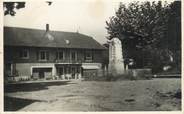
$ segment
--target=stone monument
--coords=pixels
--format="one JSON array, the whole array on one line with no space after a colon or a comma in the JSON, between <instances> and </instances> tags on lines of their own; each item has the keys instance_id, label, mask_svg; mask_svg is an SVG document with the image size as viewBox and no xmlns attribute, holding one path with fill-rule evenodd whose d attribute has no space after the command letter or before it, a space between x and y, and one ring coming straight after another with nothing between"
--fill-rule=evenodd
<instances>
[{"instance_id":1,"label":"stone monument","mask_svg":"<svg viewBox=\"0 0 184 114\"><path fill-rule=\"evenodd\" d=\"M125 73L124 64L122 52L122 46L121 42L118 38L114 38L110 40L109 43L109 68L108 66L109 70L108 68L109 73L115 76L117 75L121 75Z\"/></svg>"}]
</instances>

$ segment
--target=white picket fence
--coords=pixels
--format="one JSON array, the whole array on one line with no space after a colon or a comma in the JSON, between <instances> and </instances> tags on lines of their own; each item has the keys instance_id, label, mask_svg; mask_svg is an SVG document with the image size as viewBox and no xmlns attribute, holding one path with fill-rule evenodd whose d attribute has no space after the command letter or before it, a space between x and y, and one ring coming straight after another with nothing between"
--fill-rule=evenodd
<instances>
[{"instance_id":1,"label":"white picket fence","mask_svg":"<svg viewBox=\"0 0 184 114\"><path fill-rule=\"evenodd\" d=\"M16 82L21 81L25 81L30 80L31 77L29 76L18 76L16 77L7 77L7 81L10 82L15 81Z\"/></svg>"}]
</instances>

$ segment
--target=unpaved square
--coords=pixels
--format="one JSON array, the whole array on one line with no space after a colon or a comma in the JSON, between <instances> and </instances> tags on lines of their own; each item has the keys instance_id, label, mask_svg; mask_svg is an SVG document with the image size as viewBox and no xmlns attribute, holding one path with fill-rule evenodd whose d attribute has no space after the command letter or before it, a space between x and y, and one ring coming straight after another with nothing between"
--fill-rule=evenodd
<instances>
[{"instance_id":1,"label":"unpaved square","mask_svg":"<svg viewBox=\"0 0 184 114\"><path fill-rule=\"evenodd\" d=\"M110 82L104 81L76 81L70 82L66 84L52 84L48 85L40 84L45 87L38 89L35 88L38 86L33 86L36 90L32 89L29 91L30 86L26 85L22 86L25 88L22 92L19 87L19 91L7 92L5 94L5 111L11 110L13 106L15 107L21 104L26 104L18 108L13 110L18 111L155 111L159 110L161 111L172 110L176 111L177 110L181 110L181 94L178 92L181 88L181 79L177 78L171 78L169 79L154 79L150 80L122 81L114 81Z\"/></svg>"}]
</instances>

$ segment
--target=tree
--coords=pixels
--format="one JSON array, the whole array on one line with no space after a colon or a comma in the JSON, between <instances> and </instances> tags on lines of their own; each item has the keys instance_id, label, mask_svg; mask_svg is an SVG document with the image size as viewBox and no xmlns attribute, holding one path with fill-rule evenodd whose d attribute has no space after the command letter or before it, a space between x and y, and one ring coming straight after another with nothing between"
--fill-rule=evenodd
<instances>
[{"instance_id":1,"label":"tree","mask_svg":"<svg viewBox=\"0 0 184 114\"><path fill-rule=\"evenodd\" d=\"M163 38L167 29L168 18L169 14L168 10L169 10L168 4L166 2L163 6L161 1L157 2L159 3L151 2L153 3L148 2L144 2L140 3L141 2L135 2L131 3L127 6L123 5L125 4L120 3L119 9L116 11L116 15L110 18L109 23L107 20L106 22L107 26L106 28L109 34L109 37L107 38L111 39L113 37L117 37L121 39L122 41L125 39L124 35L126 36L127 34L133 36L139 36L139 39L137 39L136 44L137 42L136 47L138 47L142 48L148 45L153 45L160 41L159 40Z\"/></svg>"},{"instance_id":2,"label":"tree","mask_svg":"<svg viewBox=\"0 0 184 114\"><path fill-rule=\"evenodd\" d=\"M177 1L173 2L170 6L171 11L170 15L168 28L169 28L167 36L168 40L168 49L171 50L174 56L173 56L176 68L181 72L181 1Z\"/></svg>"},{"instance_id":3,"label":"tree","mask_svg":"<svg viewBox=\"0 0 184 114\"><path fill-rule=\"evenodd\" d=\"M24 2L3 2L4 14L4 15L8 15L15 16L16 12L15 13L15 9L18 9L25 8L25 4L27 3ZM46 2L48 5L49 6L53 3L50 1L46 1Z\"/></svg>"},{"instance_id":4,"label":"tree","mask_svg":"<svg viewBox=\"0 0 184 114\"><path fill-rule=\"evenodd\" d=\"M25 2L5 2L3 3L4 11L4 15L8 15L15 16L16 12L15 13L15 9L20 9L25 7Z\"/></svg>"},{"instance_id":5,"label":"tree","mask_svg":"<svg viewBox=\"0 0 184 114\"><path fill-rule=\"evenodd\" d=\"M125 55L123 56L128 57L135 59L138 63L143 64L138 67L143 67L146 59L144 57L149 53L151 57L152 55L150 54L155 54L153 50L162 50L166 51L170 52L170 49L173 49L173 43L172 45L173 38L168 38L169 34L173 33L174 29L172 30L169 23L177 22L175 20L176 16L174 16L174 14L176 15L176 10L179 11L180 9L178 3L173 3L169 4L165 2L163 3L160 1L156 2L152 2L146 1L148 2L133 2L127 5L120 3L119 7L115 14L115 16L110 17L110 18L106 23L107 27L106 28L109 35L107 38L110 39L114 37L118 37L122 42L123 50ZM181 43L180 41L176 40L177 38L174 39L177 43ZM181 18L181 15L177 16ZM176 25L172 25L174 26L178 26L178 24ZM178 39L181 39L181 37L178 37ZM165 44L168 43L168 45ZM175 19L170 19L173 18Z\"/></svg>"}]
</instances>

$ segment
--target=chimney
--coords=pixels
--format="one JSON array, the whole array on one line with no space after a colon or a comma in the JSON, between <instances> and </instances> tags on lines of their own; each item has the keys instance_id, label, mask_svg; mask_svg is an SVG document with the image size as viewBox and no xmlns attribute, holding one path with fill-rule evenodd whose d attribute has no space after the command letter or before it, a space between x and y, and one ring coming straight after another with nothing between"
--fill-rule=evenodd
<instances>
[{"instance_id":1,"label":"chimney","mask_svg":"<svg viewBox=\"0 0 184 114\"><path fill-rule=\"evenodd\" d=\"M46 32L50 31L49 30L49 24L46 24Z\"/></svg>"}]
</instances>

